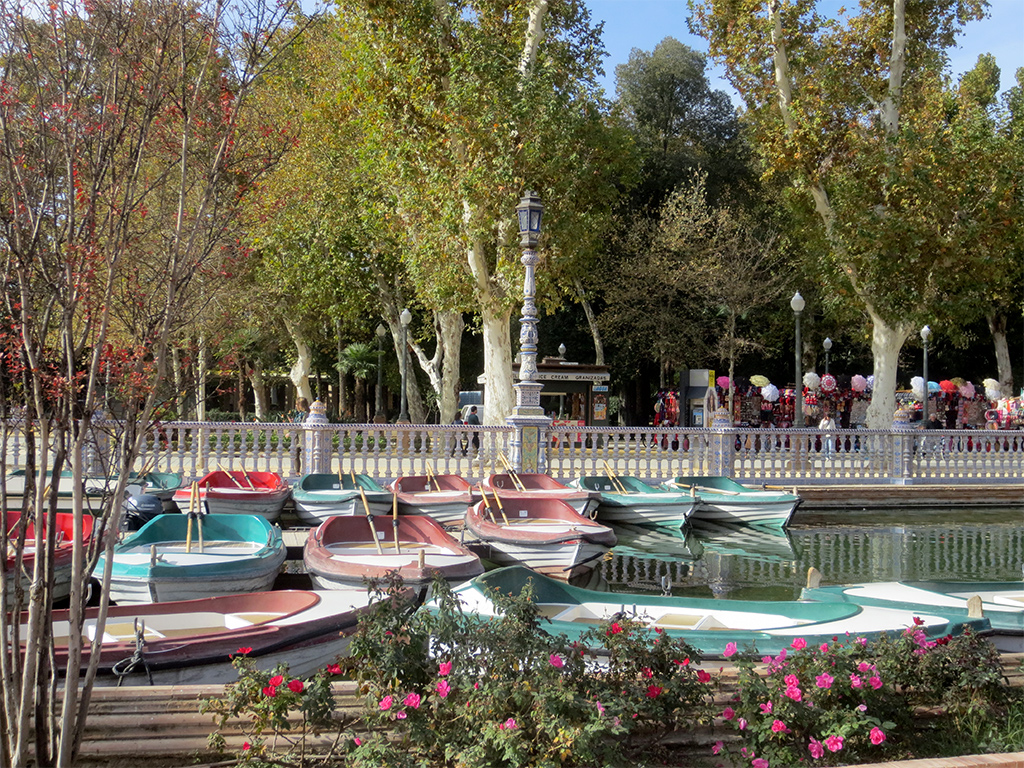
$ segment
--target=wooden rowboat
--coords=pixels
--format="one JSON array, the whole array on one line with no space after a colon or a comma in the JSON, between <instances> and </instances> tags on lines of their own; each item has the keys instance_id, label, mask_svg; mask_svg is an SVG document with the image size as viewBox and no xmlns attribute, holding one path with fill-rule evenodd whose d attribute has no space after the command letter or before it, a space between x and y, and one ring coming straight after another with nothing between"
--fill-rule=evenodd
<instances>
[{"instance_id":1,"label":"wooden rowboat","mask_svg":"<svg viewBox=\"0 0 1024 768\"><path fill-rule=\"evenodd\" d=\"M235 470L230 472L218 470L209 473L197 482L201 502L206 504L208 511L215 514L256 514L272 522L278 519L291 492L290 486L276 473L257 471L252 472ZM191 487L185 487L175 492L174 500L182 510L187 509L191 498Z\"/></svg>"},{"instance_id":2,"label":"wooden rowboat","mask_svg":"<svg viewBox=\"0 0 1024 768\"><path fill-rule=\"evenodd\" d=\"M578 478L570 483L570 487L598 493L600 498L597 515L598 520L616 523L634 523L680 527L684 525L696 506L696 501L687 493L652 486L634 477L593 475Z\"/></svg>"},{"instance_id":3,"label":"wooden rowboat","mask_svg":"<svg viewBox=\"0 0 1024 768\"><path fill-rule=\"evenodd\" d=\"M332 517L310 532L305 543L303 558L306 570L317 588L362 587L367 579L383 579L390 571L396 571L408 586L427 585L438 575L452 581L463 581L484 572L478 556L460 544L429 516L399 516L393 519L382 516L375 517L372 525L365 517Z\"/></svg>"},{"instance_id":4,"label":"wooden rowboat","mask_svg":"<svg viewBox=\"0 0 1024 768\"><path fill-rule=\"evenodd\" d=\"M159 684L163 685L236 683L238 675L231 663L232 657L241 653L257 659L256 668L269 669L286 662L291 677L309 676L346 654L359 617L371 600L367 592L323 592L282 590L150 604L110 606L101 641L98 686ZM54 611L53 624L57 669L67 671L68 611ZM89 660L89 643L96 635L96 608L87 611L84 629L85 649L82 665L83 671Z\"/></svg>"},{"instance_id":5,"label":"wooden rowboat","mask_svg":"<svg viewBox=\"0 0 1024 768\"><path fill-rule=\"evenodd\" d=\"M734 643L740 652L752 646L759 654L777 655L799 638L812 648L825 644L861 637L871 642L884 633L897 634L912 626L931 639L960 634L968 629L983 634L992 633L989 620L944 615L941 609L923 612L876 607L865 607L848 603L816 603L800 601L758 601L676 597L645 594L602 592L572 586L519 567L509 567L487 572L455 590L467 612L483 616L495 615L496 610L489 595L496 592L518 595L532 579L534 599L543 618L542 627L549 632L577 638L596 625L635 617L652 628L684 639L706 658L723 658L728 643Z\"/></svg>"},{"instance_id":6,"label":"wooden rowboat","mask_svg":"<svg viewBox=\"0 0 1024 768\"><path fill-rule=\"evenodd\" d=\"M516 473L515 475L507 474L492 474L482 482L483 489L491 493L499 492L504 499L513 500L523 498L553 498L566 502L579 514L585 517L592 517L596 512L601 494L564 485L545 473Z\"/></svg>"},{"instance_id":7,"label":"wooden rowboat","mask_svg":"<svg viewBox=\"0 0 1024 768\"><path fill-rule=\"evenodd\" d=\"M333 516L362 516L366 513L363 503L364 496L371 515L390 514L394 494L381 486L370 476L363 474L345 475L317 473L303 475L291 491L296 513L301 522L317 525Z\"/></svg>"},{"instance_id":8,"label":"wooden rowboat","mask_svg":"<svg viewBox=\"0 0 1024 768\"><path fill-rule=\"evenodd\" d=\"M471 487L467 481L459 475L446 474L438 475L410 475L398 477L389 487L397 496L399 512L405 515L425 515L444 525L459 523L464 519L467 509L473 501L473 495Z\"/></svg>"},{"instance_id":9,"label":"wooden rowboat","mask_svg":"<svg viewBox=\"0 0 1024 768\"><path fill-rule=\"evenodd\" d=\"M190 537L188 515L163 513L116 545L113 554L110 599L118 603L142 603L171 601L266 590L271 588L287 556L280 529L258 515L206 515L201 522L193 521ZM94 573L98 579L103 574L104 560L102 555Z\"/></svg>"},{"instance_id":10,"label":"wooden rowboat","mask_svg":"<svg viewBox=\"0 0 1024 768\"><path fill-rule=\"evenodd\" d=\"M678 476L663 486L669 489L691 493L697 502L691 518L714 522L727 522L778 527L785 527L802 500L800 496L779 490L749 488L728 477L704 476Z\"/></svg>"},{"instance_id":11,"label":"wooden rowboat","mask_svg":"<svg viewBox=\"0 0 1024 768\"><path fill-rule=\"evenodd\" d=\"M471 507L466 516L466 526L490 551L489 560L502 565L517 563L558 578L570 579L592 570L599 560L616 542L615 534L610 528L580 515L565 502L557 499L487 497Z\"/></svg>"},{"instance_id":12,"label":"wooden rowboat","mask_svg":"<svg viewBox=\"0 0 1024 768\"><path fill-rule=\"evenodd\" d=\"M69 596L71 587L73 546L74 538L74 515L69 513L56 513L56 547L54 551L53 600L59 600ZM17 561L12 550L21 518L21 512L7 512L5 516L6 528L9 544L8 555L6 559L5 586L9 596L13 594L14 570ZM35 544L35 524L29 521L26 528L22 562L21 584L27 592L31 584L37 554ZM83 530L83 541L88 543L93 534L94 518L86 513L82 518Z\"/></svg>"}]
</instances>

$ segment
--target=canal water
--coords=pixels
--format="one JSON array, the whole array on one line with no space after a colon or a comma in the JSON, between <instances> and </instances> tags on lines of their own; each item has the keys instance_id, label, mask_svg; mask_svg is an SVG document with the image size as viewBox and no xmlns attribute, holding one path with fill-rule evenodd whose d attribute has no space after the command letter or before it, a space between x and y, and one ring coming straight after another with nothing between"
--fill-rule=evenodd
<instances>
[{"instance_id":1,"label":"canal water","mask_svg":"<svg viewBox=\"0 0 1024 768\"><path fill-rule=\"evenodd\" d=\"M1024 508L928 509L798 512L787 531L725 525L693 525L676 532L632 526L615 526L619 541L609 557L601 563L586 586L602 590L671 593L679 596L777 600L797 599L812 566L823 574L822 584L910 580L1006 581L1024 579Z\"/></svg>"}]
</instances>

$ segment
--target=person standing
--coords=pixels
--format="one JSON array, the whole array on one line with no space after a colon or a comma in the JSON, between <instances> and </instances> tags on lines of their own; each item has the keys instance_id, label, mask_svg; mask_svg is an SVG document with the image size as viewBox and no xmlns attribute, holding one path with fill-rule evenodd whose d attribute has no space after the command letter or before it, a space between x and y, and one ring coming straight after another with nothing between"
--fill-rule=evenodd
<instances>
[{"instance_id":1,"label":"person standing","mask_svg":"<svg viewBox=\"0 0 1024 768\"><path fill-rule=\"evenodd\" d=\"M477 412L478 410L476 405L470 407L469 415L466 420L466 425L475 425L479 426L481 422ZM475 453L479 455L479 449L480 445L479 440L479 431L473 431L471 440Z\"/></svg>"},{"instance_id":2,"label":"person standing","mask_svg":"<svg viewBox=\"0 0 1024 768\"><path fill-rule=\"evenodd\" d=\"M821 439L823 452L830 461L833 453L833 438L829 433L836 429L836 424L830 412L826 411L818 426L819 430L823 432Z\"/></svg>"},{"instance_id":3,"label":"person standing","mask_svg":"<svg viewBox=\"0 0 1024 768\"><path fill-rule=\"evenodd\" d=\"M289 412L286 416L287 421L291 423L300 424L304 423L310 412L309 400L303 397L296 398L295 408ZM296 474L302 475L302 459L304 434L301 428L294 431L293 442L293 463Z\"/></svg>"}]
</instances>

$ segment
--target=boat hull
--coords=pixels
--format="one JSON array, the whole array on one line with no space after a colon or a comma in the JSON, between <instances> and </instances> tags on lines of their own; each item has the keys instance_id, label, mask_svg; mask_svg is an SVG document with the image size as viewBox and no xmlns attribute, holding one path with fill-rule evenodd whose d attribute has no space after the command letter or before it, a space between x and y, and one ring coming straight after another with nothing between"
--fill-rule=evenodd
<instances>
[{"instance_id":1,"label":"boat hull","mask_svg":"<svg viewBox=\"0 0 1024 768\"><path fill-rule=\"evenodd\" d=\"M711 522L728 522L769 527L786 527L802 500L798 495L777 491L750 489L728 478L679 476L665 486L680 490L690 490L697 502L692 515L693 519Z\"/></svg>"},{"instance_id":2,"label":"boat hull","mask_svg":"<svg viewBox=\"0 0 1024 768\"><path fill-rule=\"evenodd\" d=\"M801 598L814 601L831 602L836 601L866 606L896 608L909 611L938 612L961 618L969 616L968 600L974 596L980 597L982 613L990 622L993 630L992 641L1000 651L1008 653L1024 653L1024 582L879 582L864 584L810 588L802 589Z\"/></svg>"},{"instance_id":3,"label":"boat hull","mask_svg":"<svg viewBox=\"0 0 1024 768\"><path fill-rule=\"evenodd\" d=\"M350 475L306 474L298 482L291 492L296 514L301 522L316 526L333 516L354 516L365 515L368 506L371 515L382 515L392 513L393 494L365 475Z\"/></svg>"},{"instance_id":4,"label":"boat hull","mask_svg":"<svg viewBox=\"0 0 1024 768\"><path fill-rule=\"evenodd\" d=\"M593 569L599 559L617 542L612 529L581 516L566 503L556 499L516 498L501 496L480 501L466 513L466 526L490 550L489 559L502 565L519 563L556 578L570 579Z\"/></svg>"},{"instance_id":5,"label":"boat hull","mask_svg":"<svg viewBox=\"0 0 1024 768\"><path fill-rule=\"evenodd\" d=\"M278 520L285 504L290 497L291 489L277 473L263 472L215 471L208 474L197 482L200 503L212 514L248 514L261 516L270 522ZM174 499L181 511L187 511L191 501L191 488L181 488L175 492Z\"/></svg>"},{"instance_id":6,"label":"boat hull","mask_svg":"<svg viewBox=\"0 0 1024 768\"><path fill-rule=\"evenodd\" d=\"M697 502L688 494L653 487L633 477L586 476L572 481L569 486L599 494L599 503L596 516L599 521L614 523L630 523L661 526L682 527L691 515Z\"/></svg>"},{"instance_id":7,"label":"boat hull","mask_svg":"<svg viewBox=\"0 0 1024 768\"><path fill-rule=\"evenodd\" d=\"M407 515L426 516L443 525L454 525L462 522L468 508L473 501L473 493L471 487L460 475L414 475L398 477L388 488L398 496L398 510L400 514Z\"/></svg>"},{"instance_id":8,"label":"boat hull","mask_svg":"<svg viewBox=\"0 0 1024 768\"><path fill-rule=\"evenodd\" d=\"M110 599L119 604L175 601L270 590L287 557L287 551L279 529L256 515L207 515L202 522L202 545L199 522L194 521L190 536L188 518L184 515L161 515L115 546L111 571ZM104 562L102 557L95 573L102 574Z\"/></svg>"},{"instance_id":9,"label":"boat hull","mask_svg":"<svg viewBox=\"0 0 1024 768\"><path fill-rule=\"evenodd\" d=\"M309 532L304 548L303 561L308 574L317 588L326 589L364 587L367 579L384 579L392 571L397 572L408 586L425 586L439 576L451 581L463 581L484 572L479 557L461 545L443 529L438 522L429 518L412 516L389 520L383 516L374 519L373 528L365 517L334 517Z\"/></svg>"},{"instance_id":10,"label":"boat hull","mask_svg":"<svg viewBox=\"0 0 1024 768\"><path fill-rule=\"evenodd\" d=\"M553 634L564 633L573 640L598 624L632 616L671 636L682 638L708 658L724 658L729 644L734 643L739 650L753 649L757 654L778 654L800 637L811 647L835 642L833 638L862 637L871 642L885 633L898 633L912 627L930 639L959 634L967 629L984 634L992 632L989 620L948 617L938 613L922 613L839 603L727 600L600 592L576 587L533 573L526 568L514 567L491 571L458 588L457 593L466 611L483 616L493 615L496 611L488 595L489 589L518 595L531 579L534 598L542 615L551 621L544 628Z\"/></svg>"},{"instance_id":11,"label":"boat hull","mask_svg":"<svg viewBox=\"0 0 1024 768\"><path fill-rule=\"evenodd\" d=\"M308 677L346 654L357 624L370 599L366 591L322 593L284 590L147 605L111 606L101 644L97 686L142 685L150 683L167 685L196 683L219 684L237 682L238 674L230 660L244 650L258 669L270 670L282 662L289 664L289 676ZM66 667L67 643L67 611L54 613L54 629L58 668ZM86 617L85 636L95 638L96 609L90 609ZM142 663L132 663L137 649L137 633L143 633ZM82 664L84 669L90 657L87 644Z\"/></svg>"}]
</instances>

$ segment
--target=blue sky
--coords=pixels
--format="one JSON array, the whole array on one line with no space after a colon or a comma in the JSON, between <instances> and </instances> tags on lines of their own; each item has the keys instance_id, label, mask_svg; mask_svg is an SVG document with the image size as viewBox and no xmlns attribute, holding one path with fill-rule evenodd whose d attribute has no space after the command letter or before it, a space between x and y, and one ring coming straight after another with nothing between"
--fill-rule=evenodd
<instances>
[{"instance_id":1,"label":"blue sky","mask_svg":"<svg viewBox=\"0 0 1024 768\"><path fill-rule=\"evenodd\" d=\"M604 84L608 97L614 98L614 66L626 62L633 47L650 52L664 37L673 37L694 49L706 53L707 47L703 39L689 34L686 23L688 13L686 0L585 0L594 20L605 20L604 41L609 56L605 63ZM958 75L972 68L980 54L992 53L1001 71L1001 90L1014 86L1014 72L1024 65L1024 0L990 0L990 18L969 24L958 40L960 47L949 52L952 74ZM857 0L821 0L819 6L825 13L844 5L851 14L857 10ZM721 76L721 71L709 67L709 77L713 87L733 93Z\"/></svg>"}]
</instances>

